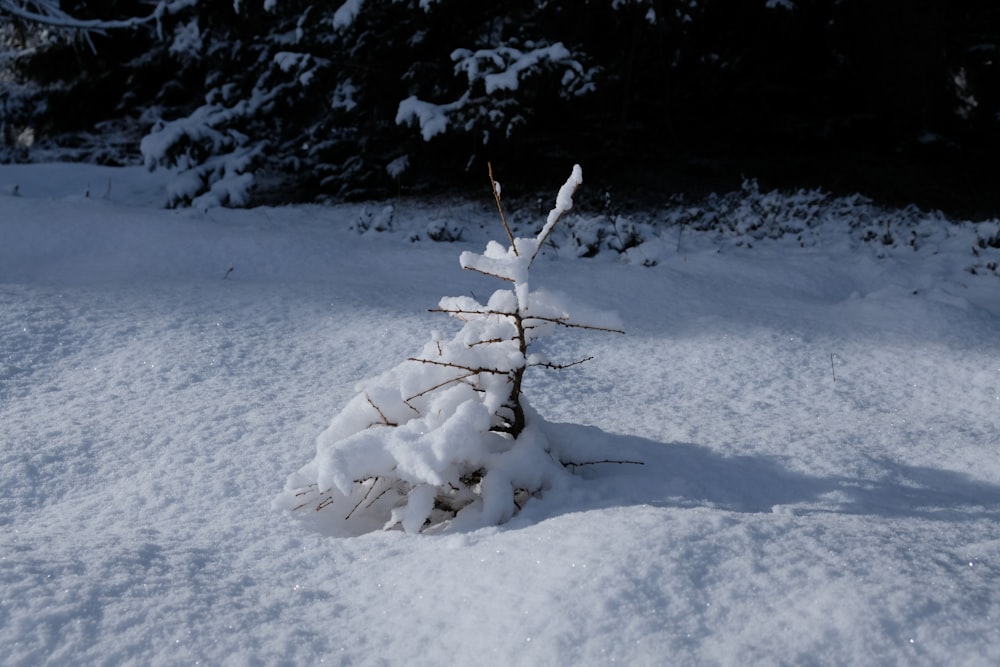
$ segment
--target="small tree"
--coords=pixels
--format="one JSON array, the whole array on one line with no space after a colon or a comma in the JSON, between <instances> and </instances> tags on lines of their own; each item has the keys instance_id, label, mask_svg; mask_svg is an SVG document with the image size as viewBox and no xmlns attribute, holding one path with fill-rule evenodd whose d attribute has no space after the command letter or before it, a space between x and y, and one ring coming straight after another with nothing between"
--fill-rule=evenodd
<instances>
[{"instance_id":1,"label":"small tree","mask_svg":"<svg viewBox=\"0 0 1000 667\"><path fill-rule=\"evenodd\" d=\"M442 525L465 528L501 523L511 517L524 501L551 486L565 471L544 434L541 418L531 409L523 394L523 379L528 367L566 368L586 360L557 365L532 349L532 343L560 326L621 332L613 317L585 324L572 320L562 300L545 291L529 289L529 270L556 223L572 205L572 196L582 181L581 167L575 166L539 233L533 239L515 238L504 217L499 184L489 177L510 245L490 241L482 254L463 252L460 259L462 267L510 283L510 288L495 291L484 305L472 297L444 297L433 312L447 313L464 324L450 341L435 334L419 353L379 377L359 385L359 393L318 437L316 458L290 477L275 505L294 510L312 510L327 531L343 536L398 526L411 533Z\"/></svg>"}]
</instances>

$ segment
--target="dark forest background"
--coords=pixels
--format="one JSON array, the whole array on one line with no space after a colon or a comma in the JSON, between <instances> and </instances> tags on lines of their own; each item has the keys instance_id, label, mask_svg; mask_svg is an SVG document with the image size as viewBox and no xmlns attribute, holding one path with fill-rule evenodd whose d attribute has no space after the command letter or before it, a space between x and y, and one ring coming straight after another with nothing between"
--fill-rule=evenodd
<instances>
[{"instance_id":1,"label":"dark forest background","mask_svg":"<svg viewBox=\"0 0 1000 667\"><path fill-rule=\"evenodd\" d=\"M993 0L596 0L561 1L371 0L343 2L170 0L153 4L131 0L46 2L0 1L0 160L66 159L176 167L184 180L172 203L181 206L209 190L227 205L391 196L400 193L480 192L490 160L509 190L550 190L575 161L584 165L588 183L628 200L645 201L668 194L734 188L747 176L767 187L821 187L834 192L859 192L888 204L914 204L972 218L1000 215L1000 4Z\"/></svg>"}]
</instances>

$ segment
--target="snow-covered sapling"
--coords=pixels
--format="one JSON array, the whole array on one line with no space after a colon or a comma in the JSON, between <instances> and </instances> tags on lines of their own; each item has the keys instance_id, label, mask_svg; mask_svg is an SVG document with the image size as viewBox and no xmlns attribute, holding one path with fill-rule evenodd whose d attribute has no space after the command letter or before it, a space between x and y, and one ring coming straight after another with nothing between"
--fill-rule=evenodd
<instances>
[{"instance_id":1,"label":"snow-covered sapling","mask_svg":"<svg viewBox=\"0 0 1000 667\"><path fill-rule=\"evenodd\" d=\"M573 194L582 181L582 170L575 166L539 233L531 239L515 238L503 214L499 184L489 177L510 245L490 241L483 253L462 252L461 267L510 283L508 288L495 291L485 304L471 297L444 297L433 311L448 314L463 323L460 330L449 340L436 333L417 355L358 387L358 394L318 437L316 458L288 478L285 490L276 500L276 505L313 517L323 531L345 536L400 526L408 532L446 528L465 529L501 523L510 518L525 500L553 486L566 472L546 436L542 421L523 397L524 375L529 367L566 368L586 360L555 364L532 348L533 342L563 326L621 332L616 319L609 315L594 316L588 324L572 320L562 297L529 286L529 271L556 223L572 205Z\"/></svg>"}]
</instances>

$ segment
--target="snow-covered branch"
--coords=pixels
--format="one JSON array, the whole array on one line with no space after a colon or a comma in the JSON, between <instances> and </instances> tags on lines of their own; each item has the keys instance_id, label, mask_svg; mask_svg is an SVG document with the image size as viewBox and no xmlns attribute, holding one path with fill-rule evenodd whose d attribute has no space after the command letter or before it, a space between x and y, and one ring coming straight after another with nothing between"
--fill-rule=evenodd
<instances>
[{"instance_id":1,"label":"snow-covered branch","mask_svg":"<svg viewBox=\"0 0 1000 667\"><path fill-rule=\"evenodd\" d=\"M467 133L477 130L483 144L488 144L493 133L499 131L509 138L516 128L526 122L526 116L517 96L523 83L533 77L549 74L560 77L555 93L567 99L593 92L595 69L588 69L561 41L553 44L523 50L507 45L473 51L465 48L456 49L451 55L456 75L466 75L466 89L454 102L434 103L412 96L400 101L395 121L398 125L417 124L425 141L454 128Z\"/></svg>"},{"instance_id":2,"label":"snow-covered branch","mask_svg":"<svg viewBox=\"0 0 1000 667\"><path fill-rule=\"evenodd\" d=\"M147 23L160 20L167 9L180 3L160 2L148 16L116 20L96 19L79 19L62 10L57 0L0 0L0 14L5 13L30 22L57 28L99 33L108 30L134 28Z\"/></svg>"}]
</instances>

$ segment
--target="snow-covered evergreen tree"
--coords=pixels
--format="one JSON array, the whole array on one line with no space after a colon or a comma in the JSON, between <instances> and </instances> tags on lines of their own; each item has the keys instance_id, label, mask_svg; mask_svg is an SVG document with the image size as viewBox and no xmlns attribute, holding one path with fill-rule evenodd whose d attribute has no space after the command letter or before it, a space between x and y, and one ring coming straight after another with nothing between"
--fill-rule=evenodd
<instances>
[{"instance_id":1,"label":"snow-covered evergreen tree","mask_svg":"<svg viewBox=\"0 0 1000 667\"><path fill-rule=\"evenodd\" d=\"M466 296L442 298L436 310L462 321L462 327L451 339L435 333L420 352L382 375L360 384L356 395L318 438L316 457L288 479L284 492L276 500L276 505L313 518L325 531L344 536L400 526L410 533L435 527L461 529L501 523L510 518L524 501L559 482L566 473L553 443L548 441L541 417L532 410L522 393L524 373L531 367L564 368L579 362L555 364L533 349L533 343L560 326L619 331L616 319L606 314L584 324L573 320L562 297L530 287L529 271L556 222L572 205L572 195L583 179L578 165L558 193L555 205L535 238L515 238L506 224L509 246L491 240L483 253L462 252L461 266L509 283L509 288L495 291L485 304ZM500 205L500 186L493 181L494 192Z\"/></svg>"},{"instance_id":2,"label":"snow-covered evergreen tree","mask_svg":"<svg viewBox=\"0 0 1000 667\"><path fill-rule=\"evenodd\" d=\"M625 187L689 178L691 164L733 184L763 154L763 171L785 172L789 184L808 185L795 161L768 162L785 151L813 156L819 175L839 180L846 171L824 155L869 145L910 165L905 149L930 159L938 179L962 171L942 191L966 188L975 195L989 184L988 168L1000 142L1000 87L995 85L1000 16L989 3L901 3L698 0L601 0L585 3L506 0L499 5L458 0L341 0L329 4L294 0L101 0L0 0L0 159L79 159L109 163L140 162L148 165L178 170L169 203L205 206L384 196L461 184L488 162L524 165L515 176L527 185L568 159L560 147L572 144L576 159L592 161L598 174ZM909 193L925 195L932 190L907 177ZM48 140L63 152L38 155ZM886 43L887 29L906 38ZM956 156L942 168L940 155Z\"/></svg>"}]
</instances>

